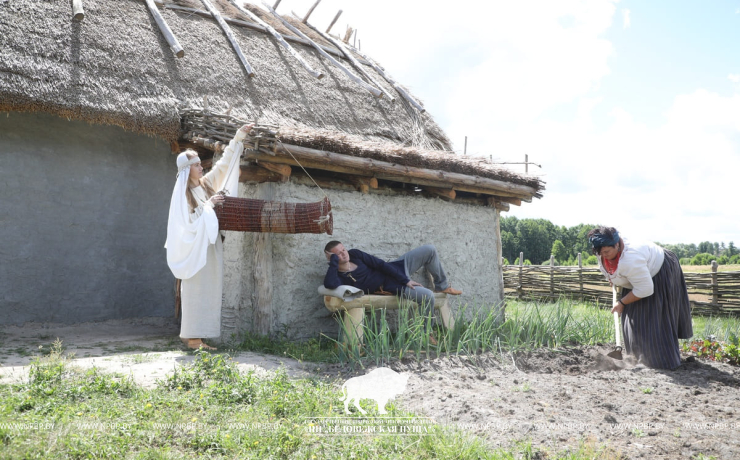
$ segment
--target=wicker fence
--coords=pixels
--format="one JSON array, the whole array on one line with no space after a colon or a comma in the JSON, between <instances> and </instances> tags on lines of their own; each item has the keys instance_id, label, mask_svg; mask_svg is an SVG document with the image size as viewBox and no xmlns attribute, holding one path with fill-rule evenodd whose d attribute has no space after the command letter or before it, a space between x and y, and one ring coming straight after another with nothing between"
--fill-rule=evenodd
<instances>
[{"instance_id":1,"label":"wicker fence","mask_svg":"<svg viewBox=\"0 0 740 460\"><path fill-rule=\"evenodd\" d=\"M552 300L565 297L592 301L604 306L610 306L612 301L611 288L597 267L582 267L579 253L579 266L553 266L553 257L550 265L503 265L503 272L506 295L531 300ZM694 315L740 315L740 271L728 272L717 272L717 263L713 261L711 273L684 273Z\"/></svg>"}]
</instances>

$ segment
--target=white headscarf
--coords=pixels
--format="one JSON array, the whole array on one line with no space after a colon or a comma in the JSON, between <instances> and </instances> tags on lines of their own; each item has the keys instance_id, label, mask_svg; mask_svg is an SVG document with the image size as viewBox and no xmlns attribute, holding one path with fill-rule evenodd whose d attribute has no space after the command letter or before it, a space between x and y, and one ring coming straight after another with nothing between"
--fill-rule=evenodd
<instances>
[{"instance_id":1,"label":"white headscarf","mask_svg":"<svg viewBox=\"0 0 740 460\"><path fill-rule=\"evenodd\" d=\"M197 158L189 159L184 151L177 156L178 175L172 194L165 247L167 251L167 262L174 276L179 279L188 279L195 275L206 263L208 244L214 244L218 235L218 220L212 208L208 206L203 206L203 213L194 221L190 223L190 212L186 195L191 165L198 162Z\"/></svg>"}]
</instances>

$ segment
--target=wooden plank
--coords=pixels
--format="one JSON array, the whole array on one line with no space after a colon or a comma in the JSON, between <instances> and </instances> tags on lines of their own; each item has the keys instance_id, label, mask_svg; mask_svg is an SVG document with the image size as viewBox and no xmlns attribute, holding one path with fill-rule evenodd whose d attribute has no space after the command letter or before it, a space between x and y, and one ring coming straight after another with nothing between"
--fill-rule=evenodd
<instances>
[{"instance_id":1,"label":"wooden plank","mask_svg":"<svg viewBox=\"0 0 740 460\"><path fill-rule=\"evenodd\" d=\"M376 97L380 98L383 94L383 92L369 85L355 75L348 69L331 56L320 46L283 18L274 11L270 6L263 2L263 5L285 26L294 33L305 40L307 40L319 53L330 61L334 65L341 70L353 81L368 91Z\"/></svg>"},{"instance_id":2,"label":"wooden plank","mask_svg":"<svg viewBox=\"0 0 740 460\"><path fill-rule=\"evenodd\" d=\"M181 46L163 17L155 4L154 0L145 0L148 8L163 35L167 41L173 53L179 58L184 57L185 53L183 47Z\"/></svg>"},{"instance_id":3,"label":"wooden plank","mask_svg":"<svg viewBox=\"0 0 740 460\"><path fill-rule=\"evenodd\" d=\"M501 196L500 201L515 205L516 206L521 206L522 200L520 199L509 197L502 197Z\"/></svg>"},{"instance_id":4,"label":"wooden plank","mask_svg":"<svg viewBox=\"0 0 740 460\"><path fill-rule=\"evenodd\" d=\"M263 21L256 15L247 9L239 5L238 0L229 0L238 10L250 18L257 24L265 28L265 30L271 34L278 42L284 48L297 60L301 63L306 70L314 77L320 79L324 77L324 73L315 71L305 59L291 46L287 42L280 33L276 31L273 27Z\"/></svg>"},{"instance_id":5,"label":"wooden plank","mask_svg":"<svg viewBox=\"0 0 740 460\"><path fill-rule=\"evenodd\" d=\"M73 19L76 20L82 21L84 19L84 15L83 0L72 0L73 14Z\"/></svg>"},{"instance_id":6,"label":"wooden plank","mask_svg":"<svg viewBox=\"0 0 740 460\"><path fill-rule=\"evenodd\" d=\"M316 1L313 5L309 10L305 16L302 21L302 23L306 24L308 20L308 19L316 7L317 7L321 0L316 0Z\"/></svg>"},{"instance_id":7,"label":"wooden plank","mask_svg":"<svg viewBox=\"0 0 740 460\"><path fill-rule=\"evenodd\" d=\"M335 39L328 34L320 31L320 30L308 23L307 26L338 48L350 62L354 67L354 68L368 79L370 83L380 89L389 100L393 101L394 97L378 82L371 76L344 45L341 41Z\"/></svg>"},{"instance_id":8,"label":"wooden plank","mask_svg":"<svg viewBox=\"0 0 740 460\"><path fill-rule=\"evenodd\" d=\"M247 74L250 77L254 77L254 72L243 53L231 29L216 9L210 2L209 0L201 0L213 17L218 23L230 42Z\"/></svg>"}]
</instances>

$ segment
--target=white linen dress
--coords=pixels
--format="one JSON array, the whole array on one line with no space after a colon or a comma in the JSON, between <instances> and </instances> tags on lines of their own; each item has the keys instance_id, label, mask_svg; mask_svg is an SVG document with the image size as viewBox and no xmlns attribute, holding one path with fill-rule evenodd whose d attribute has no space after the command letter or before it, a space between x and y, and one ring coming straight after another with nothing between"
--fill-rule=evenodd
<instances>
[{"instance_id":1,"label":"white linen dress","mask_svg":"<svg viewBox=\"0 0 740 460\"><path fill-rule=\"evenodd\" d=\"M221 336L221 313L223 282L223 245L219 235L214 244L208 244L205 266L189 279L183 279L181 286L181 338L215 338ZM216 192L223 187L227 175L230 161L233 155L241 155L241 144L236 144L244 136L239 136L229 144L222 157L204 177L210 182ZM203 206L212 206L202 186L190 188L199 206L190 215L191 222L197 219L203 211ZM236 190L230 192L236 194ZM236 167L239 168L237 160Z\"/></svg>"}]
</instances>

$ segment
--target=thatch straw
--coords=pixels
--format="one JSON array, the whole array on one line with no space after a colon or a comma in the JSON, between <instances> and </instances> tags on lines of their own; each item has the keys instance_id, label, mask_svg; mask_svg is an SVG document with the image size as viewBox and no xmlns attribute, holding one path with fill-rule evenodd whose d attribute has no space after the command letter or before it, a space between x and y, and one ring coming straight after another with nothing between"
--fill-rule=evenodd
<instances>
[{"instance_id":1,"label":"thatch straw","mask_svg":"<svg viewBox=\"0 0 740 460\"><path fill-rule=\"evenodd\" d=\"M175 59L143 0L94 1L85 3L86 16L83 22L69 21L69 3L62 1L15 0L9 4L0 5L0 23L13 26L3 27L3 50L0 54L0 111L40 111L93 123L117 125L132 131L159 136L171 142L179 137L181 108L202 107L205 96L211 109L222 113L231 108L234 116L303 129L314 129L428 149L451 149L450 141L429 115L418 113L403 103L377 100L324 60L310 47L293 45L314 68L327 74L321 81L314 78L267 34L244 27L231 26L257 75L250 81L214 19L167 8L159 9L186 52L183 59ZM225 16L250 21L226 0L211 0ZM279 31L287 33L275 20L250 4L250 9ZM198 0L177 0L177 4L205 11ZM310 36L325 44L313 31L296 21L288 18ZM368 67L373 78L383 78Z\"/></svg>"}]
</instances>

